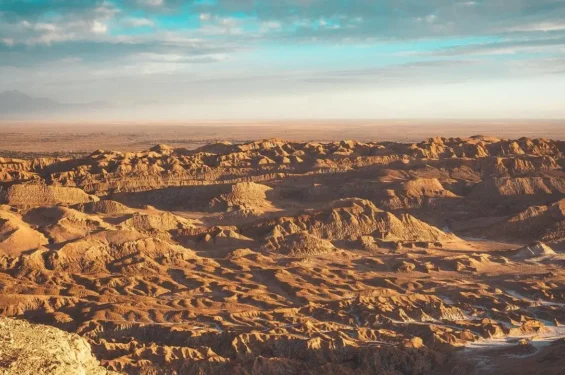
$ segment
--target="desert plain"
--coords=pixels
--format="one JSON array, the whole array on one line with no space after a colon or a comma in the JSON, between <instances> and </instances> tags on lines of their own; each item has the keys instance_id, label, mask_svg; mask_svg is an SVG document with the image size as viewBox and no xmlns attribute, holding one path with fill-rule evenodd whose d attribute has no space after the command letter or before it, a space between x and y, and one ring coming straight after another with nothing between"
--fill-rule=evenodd
<instances>
[{"instance_id":1,"label":"desert plain","mask_svg":"<svg viewBox=\"0 0 565 375\"><path fill-rule=\"evenodd\" d=\"M110 126L2 123L0 130L0 373L13 375L34 374L380 374L384 375L467 374L563 374L565 368L565 123L548 121L535 124L492 122L424 124L351 122L346 126L338 123L246 124L227 124Z\"/></svg>"}]
</instances>

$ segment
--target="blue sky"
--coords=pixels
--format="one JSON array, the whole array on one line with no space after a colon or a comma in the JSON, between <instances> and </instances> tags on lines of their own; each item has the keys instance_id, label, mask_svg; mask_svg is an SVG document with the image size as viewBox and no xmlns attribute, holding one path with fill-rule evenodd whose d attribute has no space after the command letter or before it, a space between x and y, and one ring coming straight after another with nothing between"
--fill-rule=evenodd
<instances>
[{"instance_id":1,"label":"blue sky","mask_svg":"<svg viewBox=\"0 0 565 375\"><path fill-rule=\"evenodd\" d=\"M64 102L107 101L114 107L105 115L123 119L267 119L292 118L565 118L565 0L356 0L188 0L0 0L0 91L14 89Z\"/></svg>"}]
</instances>

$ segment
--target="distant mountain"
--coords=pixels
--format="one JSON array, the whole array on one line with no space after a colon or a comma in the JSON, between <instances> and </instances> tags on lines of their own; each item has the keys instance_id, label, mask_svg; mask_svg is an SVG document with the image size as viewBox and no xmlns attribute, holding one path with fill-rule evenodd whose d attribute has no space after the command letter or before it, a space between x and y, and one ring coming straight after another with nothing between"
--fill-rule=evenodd
<instances>
[{"instance_id":1,"label":"distant mountain","mask_svg":"<svg viewBox=\"0 0 565 375\"><path fill-rule=\"evenodd\" d=\"M67 112L88 111L111 108L110 104L106 102L100 101L85 103L63 103L47 98L31 96L16 90L10 90L0 93L0 114L8 114L21 115L25 114L58 113Z\"/></svg>"}]
</instances>

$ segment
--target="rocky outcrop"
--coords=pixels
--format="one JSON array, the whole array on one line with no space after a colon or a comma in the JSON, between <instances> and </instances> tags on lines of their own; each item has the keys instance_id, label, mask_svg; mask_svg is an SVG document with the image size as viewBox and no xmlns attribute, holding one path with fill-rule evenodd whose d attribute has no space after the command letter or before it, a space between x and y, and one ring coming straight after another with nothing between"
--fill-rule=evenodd
<instances>
[{"instance_id":1,"label":"rocky outcrop","mask_svg":"<svg viewBox=\"0 0 565 375\"><path fill-rule=\"evenodd\" d=\"M549 205L531 206L520 212L509 217L502 217L486 226L480 226L474 229L470 229L468 233L474 235L479 235L488 236L492 238L533 240L537 240L549 243L551 245L559 245L565 241L565 200L560 200Z\"/></svg>"},{"instance_id":2,"label":"rocky outcrop","mask_svg":"<svg viewBox=\"0 0 565 375\"><path fill-rule=\"evenodd\" d=\"M4 189L0 193L0 201L6 204L14 206L39 206L62 205L71 205L90 202L97 201L97 197L89 195L79 188L50 186L41 184L16 184Z\"/></svg>"},{"instance_id":3,"label":"rocky outcrop","mask_svg":"<svg viewBox=\"0 0 565 375\"><path fill-rule=\"evenodd\" d=\"M99 200L101 201L92 202L84 204L79 204L76 208L80 211L91 214L98 214L121 215L131 213L133 210L118 202L110 200Z\"/></svg>"},{"instance_id":4,"label":"rocky outcrop","mask_svg":"<svg viewBox=\"0 0 565 375\"><path fill-rule=\"evenodd\" d=\"M32 228L28 223L24 222L20 216L10 211L9 207L3 208L5 209L0 208L0 255L16 256L24 252L40 248L43 246L48 244L48 240L44 235L44 234Z\"/></svg>"},{"instance_id":5,"label":"rocky outcrop","mask_svg":"<svg viewBox=\"0 0 565 375\"><path fill-rule=\"evenodd\" d=\"M523 196L542 195L565 194L565 178L553 178L531 177L521 177L519 178L495 178L486 180L474 189L472 195L478 199L483 199L488 200L508 196Z\"/></svg>"},{"instance_id":6,"label":"rocky outcrop","mask_svg":"<svg viewBox=\"0 0 565 375\"><path fill-rule=\"evenodd\" d=\"M400 240L432 241L453 239L454 237L407 214L403 214L398 217L393 214L379 209L372 203L366 200L356 199L346 199L331 203L327 209L316 211L312 213L308 212L292 217L282 217L276 220L265 222L243 230L253 236L265 236L277 237L306 231L311 235L330 240L341 240L355 238L365 235L376 233Z\"/></svg>"},{"instance_id":7,"label":"rocky outcrop","mask_svg":"<svg viewBox=\"0 0 565 375\"><path fill-rule=\"evenodd\" d=\"M28 322L6 318L0 318L0 366L3 374L8 375L118 375L118 373L110 372L101 366L92 353L90 345L86 340L75 334L70 334L55 328L46 326L29 324Z\"/></svg>"},{"instance_id":8,"label":"rocky outcrop","mask_svg":"<svg viewBox=\"0 0 565 375\"><path fill-rule=\"evenodd\" d=\"M231 191L220 195L219 197L212 201L212 206L220 205L224 210L228 209L237 208L266 207L271 207L272 205L267 199L266 193L272 190L270 187L252 182L250 183L238 183L231 186Z\"/></svg>"},{"instance_id":9,"label":"rocky outcrop","mask_svg":"<svg viewBox=\"0 0 565 375\"><path fill-rule=\"evenodd\" d=\"M296 256L309 256L322 254L335 251L334 245L329 241L316 237L305 232L301 232L285 236L275 237L269 237L267 240L267 244L263 246L265 250L285 255Z\"/></svg>"},{"instance_id":10,"label":"rocky outcrop","mask_svg":"<svg viewBox=\"0 0 565 375\"><path fill-rule=\"evenodd\" d=\"M556 255L555 251L549 246L542 242L538 242L533 244L526 246L517 250L513 256L515 258L521 259L543 257Z\"/></svg>"},{"instance_id":11,"label":"rocky outcrop","mask_svg":"<svg viewBox=\"0 0 565 375\"><path fill-rule=\"evenodd\" d=\"M471 166L472 172L485 177L510 177L545 171L558 171L561 167L564 147L562 142L539 139L504 140L486 137L462 138L448 138L436 137L419 143L407 144L384 142L365 142L345 141L324 143L316 142L289 142L281 140L267 140L234 145L225 142L201 147L195 150L175 149L162 144L142 152L115 152L99 150L81 159L49 159L23 160L7 159L0 163L0 176L4 176L3 181L40 181L58 186L79 187L90 193L101 195L115 193L147 191L172 187L208 185L214 183L230 184L254 182L275 181L282 176L324 174L373 166L391 167L398 163L448 163L458 166L460 172Z\"/></svg>"}]
</instances>

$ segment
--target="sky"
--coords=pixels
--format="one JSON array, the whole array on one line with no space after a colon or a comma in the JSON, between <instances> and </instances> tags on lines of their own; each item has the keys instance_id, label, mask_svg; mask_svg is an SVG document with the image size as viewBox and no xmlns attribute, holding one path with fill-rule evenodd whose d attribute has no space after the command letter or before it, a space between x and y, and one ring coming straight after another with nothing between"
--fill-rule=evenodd
<instances>
[{"instance_id":1,"label":"sky","mask_svg":"<svg viewBox=\"0 0 565 375\"><path fill-rule=\"evenodd\" d=\"M64 103L108 102L108 106L83 116L100 116L120 120L340 119L435 118L543 118L565 119L565 0L270 0L0 0L0 91L18 90L34 97L45 97Z\"/></svg>"}]
</instances>

